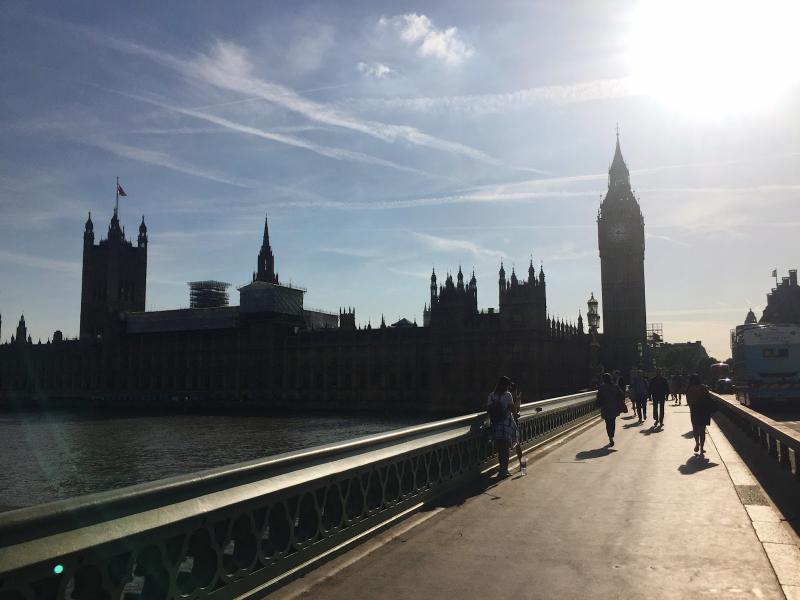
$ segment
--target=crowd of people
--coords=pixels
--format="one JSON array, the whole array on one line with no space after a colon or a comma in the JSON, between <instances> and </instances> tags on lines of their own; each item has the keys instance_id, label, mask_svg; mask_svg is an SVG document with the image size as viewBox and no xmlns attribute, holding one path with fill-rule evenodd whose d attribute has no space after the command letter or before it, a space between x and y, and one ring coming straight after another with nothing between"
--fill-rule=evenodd
<instances>
[{"instance_id":1,"label":"crowd of people","mask_svg":"<svg viewBox=\"0 0 800 600\"><path fill-rule=\"evenodd\" d=\"M613 448L617 416L628 411L626 396L630 399L632 411L639 424L646 423L648 402L652 402L653 429L663 429L667 399L671 398L674 407L681 405L684 397L689 408L695 444L694 452L701 455L705 453L705 432L710 420L713 404L708 390L696 373L686 377L681 373L673 373L667 378L657 368L649 379L641 370L634 369L631 373L629 384L625 382L619 371L604 373L597 394L597 401L609 440L608 446ZM515 450L523 475L525 471L525 460L523 456L518 425L521 402L521 393L517 391L513 382L507 377L501 377L487 400L487 409L490 419L493 437L499 458L499 479L509 477L509 462L511 449Z\"/></svg>"},{"instance_id":2,"label":"crowd of people","mask_svg":"<svg viewBox=\"0 0 800 600\"><path fill-rule=\"evenodd\" d=\"M648 379L641 370L632 370L630 383L626 385L618 370L611 374L605 372L598 390L598 402L602 417L605 421L609 440L609 446L614 446L615 422L620 413L627 412L626 399L626 387L634 415L638 420L638 424L646 423L648 402L652 402L653 428L660 429L664 428L665 407L668 397L672 398L673 406L681 405L684 396L689 407L695 443L695 453L704 454L705 429L710 423L710 417L713 407L708 388L703 385L698 374L693 374L687 378L682 374L674 373L667 379L660 370L656 369L652 377Z\"/></svg>"}]
</instances>

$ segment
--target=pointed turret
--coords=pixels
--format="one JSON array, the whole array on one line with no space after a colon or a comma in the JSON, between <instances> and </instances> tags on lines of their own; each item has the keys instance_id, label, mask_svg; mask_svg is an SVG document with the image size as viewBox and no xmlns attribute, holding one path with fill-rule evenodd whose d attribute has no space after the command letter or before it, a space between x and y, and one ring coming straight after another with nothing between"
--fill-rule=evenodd
<instances>
[{"instance_id":1,"label":"pointed turret","mask_svg":"<svg viewBox=\"0 0 800 600\"><path fill-rule=\"evenodd\" d=\"M269 236L268 223L268 218L265 214L265 220L262 244L258 257L258 268L255 280L276 284L278 283L278 278L274 266L274 256L271 249Z\"/></svg>"},{"instance_id":2,"label":"pointed turret","mask_svg":"<svg viewBox=\"0 0 800 600\"><path fill-rule=\"evenodd\" d=\"M543 269L543 265L540 264L539 281L540 284L544 284L545 282L545 275Z\"/></svg>"},{"instance_id":3,"label":"pointed turret","mask_svg":"<svg viewBox=\"0 0 800 600\"><path fill-rule=\"evenodd\" d=\"M532 258L532 256L529 264L528 275L528 280L530 283L534 283L536 279L536 275L535 268L533 264Z\"/></svg>"},{"instance_id":4,"label":"pointed turret","mask_svg":"<svg viewBox=\"0 0 800 600\"><path fill-rule=\"evenodd\" d=\"M16 331L16 336L15 338L17 343L21 344L25 343L27 336L27 329L25 320L23 314L19 321Z\"/></svg>"},{"instance_id":5,"label":"pointed turret","mask_svg":"<svg viewBox=\"0 0 800 600\"><path fill-rule=\"evenodd\" d=\"M580 311L579 309L579 313L577 325L577 333L582 336L585 332L584 331L584 325L582 316Z\"/></svg>"},{"instance_id":6,"label":"pointed turret","mask_svg":"<svg viewBox=\"0 0 800 600\"><path fill-rule=\"evenodd\" d=\"M84 239L84 244L90 246L94 244L94 236L93 223L91 217L91 212L89 211L87 220L85 224Z\"/></svg>"},{"instance_id":7,"label":"pointed turret","mask_svg":"<svg viewBox=\"0 0 800 600\"><path fill-rule=\"evenodd\" d=\"M138 243L138 247L143 247L147 246L148 241L147 232L147 227L145 223L144 215L142 215L142 220L139 228Z\"/></svg>"},{"instance_id":8,"label":"pointed turret","mask_svg":"<svg viewBox=\"0 0 800 600\"><path fill-rule=\"evenodd\" d=\"M755 324L758 322L756 316L753 311L752 308L750 308L745 319L744 324Z\"/></svg>"},{"instance_id":9,"label":"pointed turret","mask_svg":"<svg viewBox=\"0 0 800 600\"><path fill-rule=\"evenodd\" d=\"M516 275L514 266L512 266L512 272L510 277L510 281L512 286L516 286L518 284L518 280Z\"/></svg>"},{"instance_id":10,"label":"pointed turret","mask_svg":"<svg viewBox=\"0 0 800 600\"><path fill-rule=\"evenodd\" d=\"M108 241L120 241L124 240L124 234L119 222L118 213L116 209L115 209L110 222L108 232Z\"/></svg>"},{"instance_id":11,"label":"pointed turret","mask_svg":"<svg viewBox=\"0 0 800 600\"><path fill-rule=\"evenodd\" d=\"M614 156L609 171L609 187L615 187L621 183L628 186L630 185L629 171L626 165L621 152L619 137L619 131L617 128L616 139L616 144Z\"/></svg>"},{"instance_id":12,"label":"pointed turret","mask_svg":"<svg viewBox=\"0 0 800 600\"><path fill-rule=\"evenodd\" d=\"M459 264L459 269L457 275L457 288L462 291L464 290L464 279L462 269L460 265Z\"/></svg>"},{"instance_id":13,"label":"pointed turret","mask_svg":"<svg viewBox=\"0 0 800 600\"><path fill-rule=\"evenodd\" d=\"M474 270L474 266L473 268L471 278L469 282L469 286L471 290L477 290L477 283L475 274Z\"/></svg>"}]
</instances>

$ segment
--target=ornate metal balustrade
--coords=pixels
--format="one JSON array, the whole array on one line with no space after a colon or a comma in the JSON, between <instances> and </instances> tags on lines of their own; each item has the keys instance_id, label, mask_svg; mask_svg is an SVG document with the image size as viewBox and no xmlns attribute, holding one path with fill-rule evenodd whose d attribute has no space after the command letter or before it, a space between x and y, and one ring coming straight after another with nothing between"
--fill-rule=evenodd
<instances>
[{"instance_id":1,"label":"ornate metal balustrade","mask_svg":"<svg viewBox=\"0 0 800 600\"><path fill-rule=\"evenodd\" d=\"M783 425L740 404L734 399L724 398L713 393L712 396L718 411L715 420L720 415L730 423L741 430L757 445L784 468L793 474L796 482L800 484L800 434Z\"/></svg>"},{"instance_id":2,"label":"ornate metal balustrade","mask_svg":"<svg viewBox=\"0 0 800 600\"><path fill-rule=\"evenodd\" d=\"M483 414L471 414L349 441L63 501L0 513L0 600L130 600L196 598L258 598L290 578L414 512L442 494L493 468L495 455ZM522 405L521 434L526 447L537 444L596 416L596 393L590 392Z\"/></svg>"}]
</instances>

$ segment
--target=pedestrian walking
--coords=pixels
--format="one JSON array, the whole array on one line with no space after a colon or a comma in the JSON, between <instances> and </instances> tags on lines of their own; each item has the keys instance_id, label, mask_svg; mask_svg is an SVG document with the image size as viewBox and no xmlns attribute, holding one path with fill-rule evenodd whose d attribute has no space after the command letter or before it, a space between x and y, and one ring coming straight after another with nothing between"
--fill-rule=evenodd
<instances>
[{"instance_id":1,"label":"pedestrian walking","mask_svg":"<svg viewBox=\"0 0 800 600\"><path fill-rule=\"evenodd\" d=\"M635 370L635 374L632 376L630 385L631 393L631 397L635 407L635 411L638 416L638 422L643 423L646 419L646 413L648 393L648 385L641 370Z\"/></svg>"},{"instance_id":2,"label":"pedestrian walking","mask_svg":"<svg viewBox=\"0 0 800 600\"><path fill-rule=\"evenodd\" d=\"M499 465L498 480L509 476L508 468L510 448L517 446L519 438L517 425L513 415L514 400L509 390L512 384L511 380L504 376L499 379L493 392L489 394L487 401L487 411L489 415L494 442L498 453Z\"/></svg>"},{"instance_id":3,"label":"pedestrian walking","mask_svg":"<svg viewBox=\"0 0 800 600\"><path fill-rule=\"evenodd\" d=\"M604 373L602 377L602 382L598 389L597 395L597 399L602 418L604 419L609 440L608 447L614 447L614 441L616 418L620 414L621 406L624 405L624 395L618 385L614 383L612 376L608 373Z\"/></svg>"},{"instance_id":4,"label":"pedestrian walking","mask_svg":"<svg viewBox=\"0 0 800 600\"><path fill-rule=\"evenodd\" d=\"M623 404L625 401L627 389L627 385L624 378L619 370L614 370L611 374L612 383L618 386L622 392ZM635 406L632 406L633 411L635 414ZM602 385L602 376L600 382Z\"/></svg>"},{"instance_id":5,"label":"pedestrian walking","mask_svg":"<svg viewBox=\"0 0 800 600\"><path fill-rule=\"evenodd\" d=\"M659 426L663 427L664 423L664 415L666 399L669 394L669 383L661 374L660 370L656 369L655 376L649 381L649 394L653 404L653 415L655 422L654 426Z\"/></svg>"},{"instance_id":6,"label":"pedestrian walking","mask_svg":"<svg viewBox=\"0 0 800 600\"><path fill-rule=\"evenodd\" d=\"M677 373L673 372L669 378L669 387L670 395L673 405L673 406L677 405L677 392L678 388Z\"/></svg>"},{"instance_id":7,"label":"pedestrian walking","mask_svg":"<svg viewBox=\"0 0 800 600\"><path fill-rule=\"evenodd\" d=\"M695 442L694 452L703 454L706 434L706 428L710 423L710 417L712 410L712 401L707 387L702 384L698 374L692 374L689 379L689 383L686 392L686 400L690 410L690 414Z\"/></svg>"},{"instance_id":8,"label":"pedestrian walking","mask_svg":"<svg viewBox=\"0 0 800 600\"><path fill-rule=\"evenodd\" d=\"M682 399L682 394L686 393L687 385L687 379L682 371L677 376L676 390L677 388L677 405L681 405Z\"/></svg>"}]
</instances>

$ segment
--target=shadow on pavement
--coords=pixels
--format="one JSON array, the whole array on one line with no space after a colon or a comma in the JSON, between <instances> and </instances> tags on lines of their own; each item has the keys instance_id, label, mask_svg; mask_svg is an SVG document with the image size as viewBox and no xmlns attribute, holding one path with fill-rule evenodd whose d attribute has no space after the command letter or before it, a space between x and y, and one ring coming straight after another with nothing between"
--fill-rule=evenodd
<instances>
[{"instance_id":1,"label":"shadow on pavement","mask_svg":"<svg viewBox=\"0 0 800 600\"><path fill-rule=\"evenodd\" d=\"M718 465L718 463L711 462L705 457L699 455L695 455L689 458L685 464L679 466L678 469L682 474L687 475L695 474L696 473Z\"/></svg>"},{"instance_id":2,"label":"shadow on pavement","mask_svg":"<svg viewBox=\"0 0 800 600\"><path fill-rule=\"evenodd\" d=\"M639 431L639 433L644 435L648 435L648 436L655 433L661 433L663 430L663 428L652 426L650 428Z\"/></svg>"},{"instance_id":3,"label":"shadow on pavement","mask_svg":"<svg viewBox=\"0 0 800 600\"><path fill-rule=\"evenodd\" d=\"M682 433L682 437L688 439L693 439L694 436L694 432L691 430L687 432L683 434Z\"/></svg>"},{"instance_id":4,"label":"shadow on pavement","mask_svg":"<svg viewBox=\"0 0 800 600\"><path fill-rule=\"evenodd\" d=\"M590 450L578 452L575 457L576 460L580 460L603 457L615 452L617 451L612 448L606 447Z\"/></svg>"},{"instance_id":5,"label":"shadow on pavement","mask_svg":"<svg viewBox=\"0 0 800 600\"><path fill-rule=\"evenodd\" d=\"M623 425L623 428L628 429L634 427L639 427L643 424L637 421L635 422Z\"/></svg>"},{"instance_id":6,"label":"shadow on pavement","mask_svg":"<svg viewBox=\"0 0 800 600\"><path fill-rule=\"evenodd\" d=\"M446 508L463 505L469 499L483 494L487 494L494 499L498 499L501 497L491 493L491 490L496 487L502 481L509 481L511 478L500 480L493 476L486 474L462 487L460 487L444 495L422 508L420 512L424 512L439 508ZM514 480L519 477L513 477Z\"/></svg>"}]
</instances>

